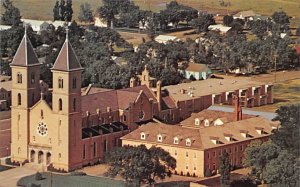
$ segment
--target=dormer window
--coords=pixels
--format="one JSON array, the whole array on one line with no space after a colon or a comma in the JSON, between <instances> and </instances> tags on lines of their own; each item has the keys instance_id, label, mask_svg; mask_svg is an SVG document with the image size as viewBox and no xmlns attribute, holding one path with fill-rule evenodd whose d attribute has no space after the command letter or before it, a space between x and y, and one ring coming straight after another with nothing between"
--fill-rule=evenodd
<instances>
[{"instance_id":1,"label":"dormer window","mask_svg":"<svg viewBox=\"0 0 300 187\"><path fill-rule=\"evenodd\" d=\"M204 126L208 127L210 124L209 119L205 119L204 124Z\"/></svg>"},{"instance_id":2,"label":"dormer window","mask_svg":"<svg viewBox=\"0 0 300 187\"><path fill-rule=\"evenodd\" d=\"M179 139L180 138L176 137L174 139L174 144L179 144Z\"/></svg>"},{"instance_id":3,"label":"dormer window","mask_svg":"<svg viewBox=\"0 0 300 187\"><path fill-rule=\"evenodd\" d=\"M200 121L199 118L196 118L195 121L195 125L198 126L200 125Z\"/></svg>"},{"instance_id":4,"label":"dormer window","mask_svg":"<svg viewBox=\"0 0 300 187\"><path fill-rule=\"evenodd\" d=\"M162 142L163 137L162 136L160 133L158 136L157 134L157 140L158 142Z\"/></svg>"},{"instance_id":5,"label":"dormer window","mask_svg":"<svg viewBox=\"0 0 300 187\"><path fill-rule=\"evenodd\" d=\"M212 143L216 144L220 144L219 137L210 137L210 138L212 142Z\"/></svg>"},{"instance_id":6,"label":"dormer window","mask_svg":"<svg viewBox=\"0 0 300 187\"><path fill-rule=\"evenodd\" d=\"M146 139L146 134L142 132L140 135L141 135L141 139L144 140Z\"/></svg>"},{"instance_id":7,"label":"dormer window","mask_svg":"<svg viewBox=\"0 0 300 187\"><path fill-rule=\"evenodd\" d=\"M256 127L255 130L256 130L258 134L263 135L264 133L264 128L258 127Z\"/></svg>"},{"instance_id":8,"label":"dormer window","mask_svg":"<svg viewBox=\"0 0 300 187\"><path fill-rule=\"evenodd\" d=\"M249 137L248 131L244 130L241 130L240 132L243 137L245 138Z\"/></svg>"},{"instance_id":9,"label":"dormer window","mask_svg":"<svg viewBox=\"0 0 300 187\"><path fill-rule=\"evenodd\" d=\"M224 134L225 139L230 142L233 141L232 135L233 136L232 134Z\"/></svg>"},{"instance_id":10,"label":"dormer window","mask_svg":"<svg viewBox=\"0 0 300 187\"><path fill-rule=\"evenodd\" d=\"M187 138L189 139L186 139L186 146L191 146L191 139Z\"/></svg>"}]
</instances>

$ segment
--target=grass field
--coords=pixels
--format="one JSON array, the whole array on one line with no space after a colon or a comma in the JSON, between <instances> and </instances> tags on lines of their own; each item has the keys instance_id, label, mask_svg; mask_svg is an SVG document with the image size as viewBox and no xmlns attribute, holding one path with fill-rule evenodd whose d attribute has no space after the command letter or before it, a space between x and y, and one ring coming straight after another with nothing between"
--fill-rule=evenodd
<instances>
[{"instance_id":1,"label":"grass field","mask_svg":"<svg viewBox=\"0 0 300 187\"><path fill-rule=\"evenodd\" d=\"M231 1L231 6L225 7L220 6L219 0L176 0L179 2L190 6L200 10L205 10L210 12L221 13L232 13L242 10L253 9L256 13L266 15L271 15L275 11L277 11L281 9L287 12L291 16L296 18L294 22L297 20L299 25L300 17L300 0L225 0L225 2ZM15 6L19 8L23 17L35 19L51 20L53 16L52 10L54 6L56 0L14 0ZM149 9L154 11L163 10L166 4L172 0L133 0L143 9ZM79 10L80 4L87 2L91 4L93 9L95 10L102 4L102 0L73 0L74 19L77 19Z\"/></svg>"},{"instance_id":2,"label":"grass field","mask_svg":"<svg viewBox=\"0 0 300 187\"><path fill-rule=\"evenodd\" d=\"M294 104L300 104L300 79L296 79L292 80L289 80L275 84L273 90L273 92L274 104L261 106L259 107L255 107L255 109L266 111L275 112L280 106Z\"/></svg>"}]
</instances>

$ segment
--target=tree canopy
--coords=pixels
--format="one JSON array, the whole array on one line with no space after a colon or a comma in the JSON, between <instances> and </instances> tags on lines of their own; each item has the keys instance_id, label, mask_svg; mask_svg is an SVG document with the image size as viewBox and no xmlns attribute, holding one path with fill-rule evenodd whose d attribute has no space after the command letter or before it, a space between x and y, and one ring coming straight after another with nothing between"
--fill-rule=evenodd
<instances>
[{"instance_id":1,"label":"tree canopy","mask_svg":"<svg viewBox=\"0 0 300 187\"><path fill-rule=\"evenodd\" d=\"M285 186L290 187L295 186L299 186L300 182L299 177L300 172L299 171L300 167L299 158L299 138L300 116L299 118L300 110L300 104L296 105L285 106L281 107L276 111L278 115L274 120L279 120L281 123L280 127L276 130L275 130L273 135L271 136L271 140L266 142L254 141L246 148L245 152L245 156L244 165L252 167L252 173L255 177L263 182L270 183L274 186Z\"/></svg>"},{"instance_id":2,"label":"tree canopy","mask_svg":"<svg viewBox=\"0 0 300 187\"><path fill-rule=\"evenodd\" d=\"M220 162L219 166L220 178L220 185L223 187L229 187L230 183L230 176L231 166L230 162L229 155L225 150L222 154L222 155L219 159L219 164Z\"/></svg>"},{"instance_id":3,"label":"tree canopy","mask_svg":"<svg viewBox=\"0 0 300 187\"><path fill-rule=\"evenodd\" d=\"M94 18L93 17L93 12L90 4L89 3L85 3L80 5L80 10L79 15L78 17L79 21L84 22L92 22Z\"/></svg>"},{"instance_id":4,"label":"tree canopy","mask_svg":"<svg viewBox=\"0 0 300 187\"><path fill-rule=\"evenodd\" d=\"M126 146L117 148L108 153L106 157L106 161L110 167L107 173L108 176L114 177L119 175L125 179L129 183L136 183L140 184L143 182L150 184L154 183L156 179L164 179L171 176L173 171L176 167L176 160L167 152L161 148L156 147L152 147L148 150L144 145L140 145L136 147L130 146Z\"/></svg>"},{"instance_id":5,"label":"tree canopy","mask_svg":"<svg viewBox=\"0 0 300 187\"><path fill-rule=\"evenodd\" d=\"M56 1L56 2L53 9L53 17L54 21L57 20L71 22L72 20L73 13L72 4L72 0L62 0L59 2L60 1Z\"/></svg>"},{"instance_id":6,"label":"tree canopy","mask_svg":"<svg viewBox=\"0 0 300 187\"><path fill-rule=\"evenodd\" d=\"M2 2L1 0L1 5L4 9L4 11L1 16L1 22L0 20L1 25L5 25L18 26L21 22L21 17L19 9L15 7L11 1L9 0L3 0ZM1 41L2 43L2 40Z\"/></svg>"}]
</instances>

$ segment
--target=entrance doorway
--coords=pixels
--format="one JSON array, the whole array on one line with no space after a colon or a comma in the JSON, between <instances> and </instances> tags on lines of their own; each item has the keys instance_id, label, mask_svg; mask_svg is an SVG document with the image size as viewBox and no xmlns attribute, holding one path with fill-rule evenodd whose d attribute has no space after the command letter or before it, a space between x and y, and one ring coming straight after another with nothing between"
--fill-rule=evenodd
<instances>
[{"instance_id":1,"label":"entrance doorway","mask_svg":"<svg viewBox=\"0 0 300 187\"><path fill-rule=\"evenodd\" d=\"M30 162L34 162L35 160L35 151L33 150L31 150L30 155Z\"/></svg>"},{"instance_id":2,"label":"entrance doorway","mask_svg":"<svg viewBox=\"0 0 300 187\"><path fill-rule=\"evenodd\" d=\"M38 164L44 163L43 162L44 160L43 159L44 153L41 151L39 151L38 154Z\"/></svg>"},{"instance_id":3,"label":"entrance doorway","mask_svg":"<svg viewBox=\"0 0 300 187\"><path fill-rule=\"evenodd\" d=\"M46 156L46 163L48 166L51 162L51 153L48 152Z\"/></svg>"}]
</instances>

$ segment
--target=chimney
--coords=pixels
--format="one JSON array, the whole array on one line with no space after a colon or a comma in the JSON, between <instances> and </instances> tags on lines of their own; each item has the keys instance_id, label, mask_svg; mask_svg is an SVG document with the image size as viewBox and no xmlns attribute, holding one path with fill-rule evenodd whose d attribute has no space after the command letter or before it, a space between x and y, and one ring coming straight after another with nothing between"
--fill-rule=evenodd
<instances>
[{"instance_id":1,"label":"chimney","mask_svg":"<svg viewBox=\"0 0 300 187\"><path fill-rule=\"evenodd\" d=\"M156 84L156 88L157 92L156 93L158 105L158 111L161 111L161 98L162 100L161 95L161 82L159 79Z\"/></svg>"},{"instance_id":2,"label":"chimney","mask_svg":"<svg viewBox=\"0 0 300 187\"><path fill-rule=\"evenodd\" d=\"M234 108L234 112L236 117L236 121L242 120L242 109L240 105L240 98L236 95L234 95L234 103L235 107Z\"/></svg>"}]
</instances>

